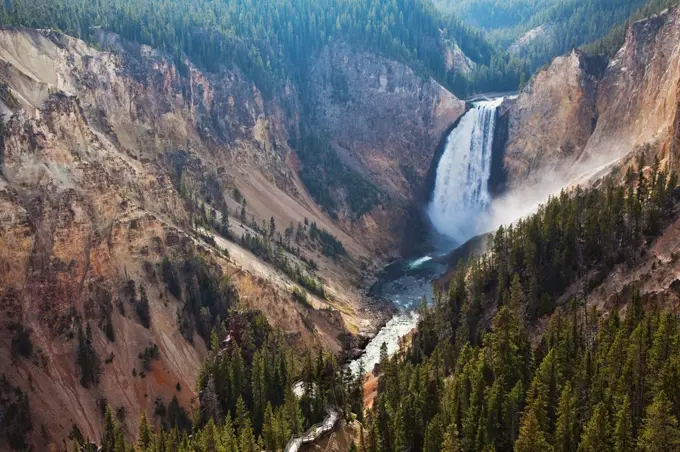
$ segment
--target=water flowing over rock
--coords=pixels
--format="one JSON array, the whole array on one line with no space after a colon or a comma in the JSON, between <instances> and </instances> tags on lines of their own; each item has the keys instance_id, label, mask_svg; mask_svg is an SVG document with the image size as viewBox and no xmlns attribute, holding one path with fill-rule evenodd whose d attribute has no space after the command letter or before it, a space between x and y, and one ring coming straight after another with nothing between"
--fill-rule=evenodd
<instances>
[{"instance_id":1,"label":"water flowing over rock","mask_svg":"<svg viewBox=\"0 0 680 452\"><path fill-rule=\"evenodd\" d=\"M481 227L480 216L488 207L490 200L488 185L491 168L491 161L496 110L503 100L499 98L494 100L478 102L461 120L459 124L449 135L444 153L438 165L433 196L428 211L432 223L439 232L452 238L460 244L477 233Z\"/></svg>"}]
</instances>

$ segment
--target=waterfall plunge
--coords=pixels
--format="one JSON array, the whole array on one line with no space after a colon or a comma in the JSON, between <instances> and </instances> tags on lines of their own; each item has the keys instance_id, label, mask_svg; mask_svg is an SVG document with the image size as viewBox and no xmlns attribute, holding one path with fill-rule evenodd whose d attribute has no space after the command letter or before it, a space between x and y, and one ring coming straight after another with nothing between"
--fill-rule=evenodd
<instances>
[{"instance_id":1,"label":"waterfall plunge","mask_svg":"<svg viewBox=\"0 0 680 452\"><path fill-rule=\"evenodd\" d=\"M435 184L432 200L428 208L428 214L434 226L439 232L452 238L460 244L482 231L484 214L489 204L490 198L487 187L490 174L494 129L497 107L502 103L503 97L492 100L475 103L473 108L462 117L458 125L448 136L445 150L437 168Z\"/></svg>"}]
</instances>

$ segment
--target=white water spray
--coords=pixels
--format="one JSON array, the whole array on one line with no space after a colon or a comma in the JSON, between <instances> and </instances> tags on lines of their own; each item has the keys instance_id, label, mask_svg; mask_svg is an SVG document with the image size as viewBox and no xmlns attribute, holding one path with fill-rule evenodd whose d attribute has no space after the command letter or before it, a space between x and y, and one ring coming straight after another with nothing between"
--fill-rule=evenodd
<instances>
[{"instance_id":1,"label":"white water spray","mask_svg":"<svg viewBox=\"0 0 680 452\"><path fill-rule=\"evenodd\" d=\"M490 176L493 139L497 107L502 103L503 97L475 103L473 108L464 115L457 126L448 136L445 150L438 165L432 200L428 208L429 217L437 230L461 244L481 231L484 226L481 221L489 205L488 181Z\"/></svg>"}]
</instances>

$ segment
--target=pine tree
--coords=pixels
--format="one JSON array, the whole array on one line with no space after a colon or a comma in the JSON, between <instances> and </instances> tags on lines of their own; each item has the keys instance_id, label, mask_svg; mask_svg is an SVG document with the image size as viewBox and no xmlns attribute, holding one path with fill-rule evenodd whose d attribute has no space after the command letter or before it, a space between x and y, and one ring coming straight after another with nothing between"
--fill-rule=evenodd
<instances>
[{"instance_id":1,"label":"pine tree","mask_svg":"<svg viewBox=\"0 0 680 452\"><path fill-rule=\"evenodd\" d=\"M135 306L135 310L139 318L140 322L144 327L148 329L151 323L149 302L144 285L140 285L140 299Z\"/></svg>"},{"instance_id":2,"label":"pine tree","mask_svg":"<svg viewBox=\"0 0 680 452\"><path fill-rule=\"evenodd\" d=\"M629 399L627 395L625 395L620 408L617 413L614 435L614 448L615 452L633 452L635 449L635 443L632 432L632 428L631 409Z\"/></svg>"},{"instance_id":3,"label":"pine tree","mask_svg":"<svg viewBox=\"0 0 680 452\"><path fill-rule=\"evenodd\" d=\"M441 452L461 452L462 450L458 438L458 434L455 427L455 424L451 424L448 428L444 434L443 441L441 447Z\"/></svg>"},{"instance_id":4,"label":"pine tree","mask_svg":"<svg viewBox=\"0 0 680 452\"><path fill-rule=\"evenodd\" d=\"M359 430L360 440L360 452L368 452L367 449L365 438L365 434L363 424L359 423L360 432Z\"/></svg>"},{"instance_id":5,"label":"pine tree","mask_svg":"<svg viewBox=\"0 0 680 452\"><path fill-rule=\"evenodd\" d=\"M577 422L577 416L575 402L572 392L571 384L567 383L564 388L561 395L558 407L557 416L557 421L555 437L555 452L575 452L578 441L575 437L575 422Z\"/></svg>"},{"instance_id":6,"label":"pine tree","mask_svg":"<svg viewBox=\"0 0 680 452\"><path fill-rule=\"evenodd\" d=\"M525 299L524 291L518 273L515 273L512 280L511 284L510 295L510 305L511 309L518 310L524 305Z\"/></svg>"},{"instance_id":7,"label":"pine tree","mask_svg":"<svg viewBox=\"0 0 680 452\"><path fill-rule=\"evenodd\" d=\"M238 452L238 447L231 415L228 411L224 420L224 422L220 434L221 441L223 448L224 452Z\"/></svg>"},{"instance_id":8,"label":"pine tree","mask_svg":"<svg viewBox=\"0 0 680 452\"><path fill-rule=\"evenodd\" d=\"M250 417L244 401L240 396L237 401L236 414L236 421L238 429L238 440L240 452L257 452L257 445L251 423Z\"/></svg>"},{"instance_id":9,"label":"pine tree","mask_svg":"<svg viewBox=\"0 0 680 452\"><path fill-rule=\"evenodd\" d=\"M369 452L383 452L382 440L378 425L378 422L373 422L371 430L369 434Z\"/></svg>"},{"instance_id":10,"label":"pine tree","mask_svg":"<svg viewBox=\"0 0 680 452\"><path fill-rule=\"evenodd\" d=\"M551 452L555 450L548 442L541 428L535 413L533 409L530 409L523 419L522 424L517 442L515 444L515 452Z\"/></svg>"},{"instance_id":11,"label":"pine tree","mask_svg":"<svg viewBox=\"0 0 680 452\"><path fill-rule=\"evenodd\" d=\"M198 441L201 445L201 450L204 452L216 452L217 450L218 439L216 426L214 421L211 417L206 424L200 432L201 436L200 441Z\"/></svg>"},{"instance_id":12,"label":"pine tree","mask_svg":"<svg viewBox=\"0 0 680 452\"><path fill-rule=\"evenodd\" d=\"M153 433L147 419L146 413L142 411L138 431L137 448L139 452L146 452L151 450L153 439Z\"/></svg>"},{"instance_id":13,"label":"pine tree","mask_svg":"<svg viewBox=\"0 0 680 452\"><path fill-rule=\"evenodd\" d=\"M267 391L265 379L265 366L264 357L262 351L258 350L254 354L252 362L251 377L252 403L252 419L253 427L256 432L261 430L263 423L265 410L267 403Z\"/></svg>"},{"instance_id":14,"label":"pine tree","mask_svg":"<svg viewBox=\"0 0 680 452\"><path fill-rule=\"evenodd\" d=\"M503 421L506 428L506 432L508 436L506 440L509 445L514 444L517 439L520 423L520 418L524 396L524 391L522 381L518 381L507 396L503 405Z\"/></svg>"},{"instance_id":15,"label":"pine tree","mask_svg":"<svg viewBox=\"0 0 680 452\"><path fill-rule=\"evenodd\" d=\"M425 435L423 450L425 452L439 452L442 444L444 440L444 433L441 418L438 414L428 423Z\"/></svg>"},{"instance_id":16,"label":"pine tree","mask_svg":"<svg viewBox=\"0 0 680 452\"><path fill-rule=\"evenodd\" d=\"M273 451L277 450L277 437L275 425L275 419L271 403L267 401L267 404L265 412L263 429L262 436L264 441L264 445L267 450Z\"/></svg>"},{"instance_id":17,"label":"pine tree","mask_svg":"<svg viewBox=\"0 0 680 452\"><path fill-rule=\"evenodd\" d=\"M603 403L599 403L596 407L589 421L584 430L581 441L578 448L578 452L606 452L611 451L611 442L609 436L609 428L606 409Z\"/></svg>"},{"instance_id":18,"label":"pine tree","mask_svg":"<svg viewBox=\"0 0 680 452\"><path fill-rule=\"evenodd\" d=\"M120 427L116 427L116 441L115 445L114 452L125 452L126 450L126 445L123 431Z\"/></svg>"},{"instance_id":19,"label":"pine tree","mask_svg":"<svg viewBox=\"0 0 680 452\"><path fill-rule=\"evenodd\" d=\"M109 406L107 406L105 411L104 428L101 443L101 452L115 452L116 444L116 435L117 427L114 420Z\"/></svg>"},{"instance_id":20,"label":"pine tree","mask_svg":"<svg viewBox=\"0 0 680 452\"><path fill-rule=\"evenodd\" d=\"M220 419L221 412L221 408L215 387L214 378L212 374L209 374L205 383L199 394L201 418L205 423L210 419L215 421Z\"/></svg>"},{"instance_id":21,"label":"pine tree","mask_svg":"<svg viewBox=\"0 0 680 452\"><path fill-rule=\"evenodd\" d=\"M639 440L639 446L642 451L649 452L668 452L680 450L680 431L678 428L678 422L671 410L671 405L664 391L662 391L656 395L653 402L647 409L646 414Z\"/></svg>"}]
</instances>

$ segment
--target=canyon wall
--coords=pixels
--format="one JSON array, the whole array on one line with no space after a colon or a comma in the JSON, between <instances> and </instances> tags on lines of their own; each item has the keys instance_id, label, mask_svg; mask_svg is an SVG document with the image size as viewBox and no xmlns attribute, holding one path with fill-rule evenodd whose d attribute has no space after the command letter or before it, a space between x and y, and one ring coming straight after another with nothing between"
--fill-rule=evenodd
<instances>
[{"instance_id":1,"label":"canyon wall","mask_svg":"<svg viewBox=\"0 0 680 452\"><path fill-rule=\"evenodd\" d=\"M585 176L591 176L615 165L624 166L633 152L644 151L677 169L680 104L680 10L672 9L647 19L632 23L629 27L624 45L603 69L601 60L575 51L555 59L548 68L539 72L522 91L517 99L509 101L503 106L501 114L508 120L508 139L503 159L509 190L545 184L548 179L559 179L561 183L579 181Z\"/></svg>"},{"instance_id":2,"label":"canyon wall","mask_svg":"<svg viewBox=\"0 0 680 452\"><path fill-rule=\"evenodd\" d=\"M187 409L195 398L194 385L206 347L204 337L186 324L186 308L202 289L196 275L219 280L223 305L263 311L271 323L283 329L289 342L299 349L315 345L337 353L356 346L355 335L372 333L388 313L367 301L362 291L367 265L380 265L380 256L394 256L404 210L413 200L435 147L427 147L462 110L462 103L433 81L419 77L402 64L341 46L348 71L346 85L353 101L323 98L327 80L317 77L315 109L330 112L319 120L345 165L384 192L377 205L359 217L339 214L333 218L313 200L300 177L301 161L293 145L300 134L303 115L298 87L286 82L268 98L237 69L207 74L187 60L176 61L152 48L123 41L117 36L100 30L97 48L54 31L0 30L0 308L0 365L10 384L27 393L33 417L32 444L40 451L61 443L76 427L86 437L99 439L101 404L109 401L131 437L142 409L150 415L157 397L166 404L174 396ZM291 265L312 269L325 288L325 296L310 294L303 304L290 293L300 282L239 244L242 236L269 229L272 217L279 232L298 230L297 246L281 252ZM347 251L347 256L328 256L311 225L337 237ZM83 354L99 356L100 376L86 386L78 363ZM224 212L230 212L230 237L223 236L199 221L200 217L222 224ZM374 117L401 130L397 137L386 138L387 125L367 128L363 121ZM195 275L177 291L168 287L168 274ZM16 341L27 334L33 347L25 356L15 350ZM314 69L327 74L327 53L322 53ZM149 362L142 355L156 346L159 358ZM150 320L146 326L139 308L147 302Z\"/></svg>"}]
</instances>

